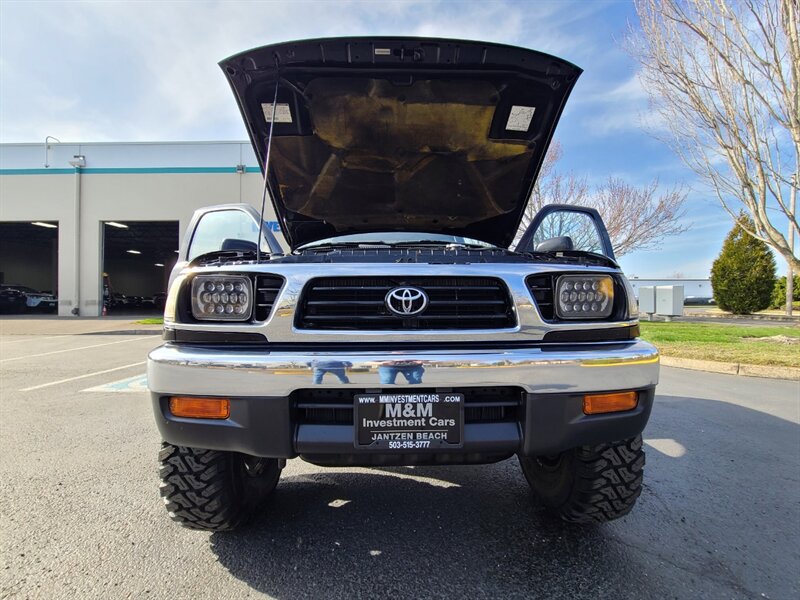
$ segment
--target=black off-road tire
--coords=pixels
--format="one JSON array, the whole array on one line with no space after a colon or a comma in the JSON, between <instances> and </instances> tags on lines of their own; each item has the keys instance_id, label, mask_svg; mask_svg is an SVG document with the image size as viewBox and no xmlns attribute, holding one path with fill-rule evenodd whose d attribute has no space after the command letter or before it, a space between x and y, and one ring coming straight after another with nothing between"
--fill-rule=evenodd
<instances>
[{"instance_id":1,"label":"black off-road tire","mask_svg":"<svg viewBox=\"0 0 800 600\"><path fill-rule=\"evenodd\" d=\"M545 506L566 521L574 523L603 523L622 517L630 512L641 492L645 459L641 435L628 440L575 448L551 457L519 457L523 472L536 498Z\"/></svg>"},{"instance_id":2,"label":"black off-road tire","mask_svg":"<svg viewBox=\"0 0 800 600\"><path fill-rule=\"evenodd\" d=\"M163 442L159 455L161 484L160 492L171 518L187 528L211 531L230 531L247 521L264 502L277 485L282 465L278 459L261 459L237 453L176 446Z\"/></svg>"}]
</instances>

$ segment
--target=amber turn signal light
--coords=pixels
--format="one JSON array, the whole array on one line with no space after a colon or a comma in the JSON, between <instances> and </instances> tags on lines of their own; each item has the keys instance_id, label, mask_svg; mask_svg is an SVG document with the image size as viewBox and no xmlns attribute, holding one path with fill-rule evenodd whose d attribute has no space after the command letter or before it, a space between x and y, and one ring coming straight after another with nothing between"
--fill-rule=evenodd
<instances>
[{"instance_id":1,"label":"amber turn signal light","mask_svg":"<svg viewBox=\"0 0 800 600\"><path fill-rule=\"evenodd\" d=\"M174 416L188 418L213 419L225 419L229 417L230 413L230 400L221 398L210 398L188 397L172 396L169 401L170 411Z\"/></svg>"},{"instance_id":2,"label":"amber turn signal light","mask_svg":"<svg viewBox=\"0 0 800 600\"><path fill-rule=\"evenodd\" d=\"M634 391L624 392L584 395L583 409L585 414L598 414L630 410L636 407L638 402L638 393Z\"/></svg>"}]
</instances>

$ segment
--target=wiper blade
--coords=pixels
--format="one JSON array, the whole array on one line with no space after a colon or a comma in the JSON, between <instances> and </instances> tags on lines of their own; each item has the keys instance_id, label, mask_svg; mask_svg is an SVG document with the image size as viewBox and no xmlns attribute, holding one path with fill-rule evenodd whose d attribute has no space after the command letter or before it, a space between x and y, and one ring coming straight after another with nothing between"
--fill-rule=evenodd
<instances>
[{"instance_id":1,"label":"wiper blade","mask_svg":"<svg viewBox=\"0 0 800 600\"><path fill-rule=\"evenodd\" d=\"M384 242L332 242L299 248L298 250L302 252L306 251L325 250L344 248L363 248L367 249L374 248L391 248L392 244Z\"/></svg>"},{"instance_id":2,"label":"wiper blade","mask_svg":"<svg viewBox=\"0 0 800 600\"><path fill-rule=\"evenodd\" d=\"M422 240L378 241L352 241L332 242L310 245L298 248L299 252L348 248L381 249L416 247L444 246L458 248L496 249L496 247L487 245L441 240L432 240L424 239Z\"/></svg>"},{"instance_id":3,"label":"wiper blade","mask_svg":"<svg viewBox=\"0 0 800 600\"><path fill-rule=\"evenodd\" d=\"M461 242L438 240L411 240L407 241L391 242L391 247L408 246L443 246L459 248L495 249L495 247L481 244L476 244L465 242Z\"/></svg>"}]
</instances>

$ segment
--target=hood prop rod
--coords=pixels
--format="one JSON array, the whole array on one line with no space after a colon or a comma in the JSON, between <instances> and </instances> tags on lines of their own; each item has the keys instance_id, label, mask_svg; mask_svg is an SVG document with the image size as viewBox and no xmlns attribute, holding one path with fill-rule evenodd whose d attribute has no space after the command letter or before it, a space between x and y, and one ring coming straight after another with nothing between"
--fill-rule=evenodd
<instances>
[{"instance_id":1,"label":"hood prop rod","mask_svg":"<svg viewBox=\"0 0 800 600\"><path fill-rule=\"evenodd\" d=\"M268 190L268 180L272 140L275 123L278 90L280 82L278 58L275 55L276 80L272 108L272 112L269 125L270 127L267 141L264 171L264 182L261 201L261 208L259 216L259 222L256 264L260 264L261 258L261 245L263 233L264 212Z\"/></svg>"}]
</instances>

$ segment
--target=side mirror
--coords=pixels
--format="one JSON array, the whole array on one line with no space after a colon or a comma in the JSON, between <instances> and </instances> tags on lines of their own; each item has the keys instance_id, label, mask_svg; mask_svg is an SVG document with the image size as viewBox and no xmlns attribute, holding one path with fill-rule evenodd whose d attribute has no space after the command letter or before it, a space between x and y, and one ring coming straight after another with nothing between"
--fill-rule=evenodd
<instances>
[{"instance_id":1,"label":"side mirror","mask_svg":"<svg viewBox=\"0 0 800 600\"><path fill-rule=\"evenodd\" d=\"M615 257L608 232L598 211L594 208L571 205L550 204L544 207L536 214L515 247L516 252L532 252L536 250L551 251L584 251L603 255L614 261ZM570 248L563 246L565 239L569 240Z\"/></svg>"},{"instance_id":2,"label":"side mirror","mask_svg":"<svg viewBox=\"0 0 800 600\"><path fill-rule=\"evenodd\" d=\"M574 245L571 237L567 236L560 236L558 237L550 238L540 243L536 247L536 251L543 252L551 252L570 251L574 249Z\"/></svg>"}]
</instances>

